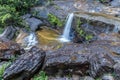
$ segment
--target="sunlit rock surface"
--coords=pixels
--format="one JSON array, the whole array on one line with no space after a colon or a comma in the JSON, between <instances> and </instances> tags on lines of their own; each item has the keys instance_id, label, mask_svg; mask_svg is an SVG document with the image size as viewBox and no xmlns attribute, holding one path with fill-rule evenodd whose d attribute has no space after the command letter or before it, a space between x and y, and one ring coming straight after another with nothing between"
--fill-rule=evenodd
<instances>
[{"instance_id":1,"label":"sunlit rock surface","mask_svg":"<svg viewBox=\"0 0 120 80\"><path fill-rule=\"evenodd\" d=\"M12 59L16 56L14 55L19 55L24 53L24 51L17 43L10 41L8 42L0 42L0 60L3 61L7 61Z\"/></svg>"},{"instance_id":2,"label":"sunlit rock surface","mask_svg":"<svg viewBox=\"0 0 120 80\"><path fill-rule=\"evenodd\" d=\"M77 74L82 76L87 75L89 75L93 77L99 77L103 75L105 73L111 73L115 70L113 70L113 66L120 60L119 56L120 50L119 52L120 46L119 48L120 44L119 43L115 45L112 44L112 41L95 41L95 42L88 44L70 44L63 47L62 48L52 52L47 53L45 67L44 65L44 70L50 75L54 75L58 73L61 75L72 74Z\"/></svg>"}]
</instances>

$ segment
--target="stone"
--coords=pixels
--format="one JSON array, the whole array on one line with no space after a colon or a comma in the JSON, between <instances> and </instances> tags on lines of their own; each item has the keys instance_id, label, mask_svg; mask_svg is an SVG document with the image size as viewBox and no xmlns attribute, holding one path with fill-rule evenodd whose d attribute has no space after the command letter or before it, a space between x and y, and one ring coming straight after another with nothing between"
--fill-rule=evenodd
<instances>
[{"instance_id":1,"label":"stone","mask_svg":"<svg viewBox=\"0 0 120 80\"><path fill-rule=\"evenodd\" d=\"M12 59L16 56L14 55L19 55L24 53L24 51L17 43L10 41L8 42L4 42L0 43L0 60L3 61L7 61Z\"/></svg>"},{"instance_id":2,"label":"stone","mask_svg":"<svg viewBox=\"0 0 120 80\"><path fill-rule=\"evenodd\" d=\"M76 12L74 13L75 15L73 23L74 23L74 24L72 28L73 30L71 33L73 32L74 33L74 37L73 42L79 42L77 43L88 41L93 41L97 39L98 38L100 38L100 35L101 33L106 34L104 38L103 37L102 39L103 35L100 40L107 38L106 39L106 40L110 38L111 37L109 36L114 37L113 40L117 39L115 40L118 41L119 39L119 37L116 37L120 34L117 35L118 31L119 33L119 29L118 25L120 25L120 19L116 17L108 15L102 13L98 13L84 12ZM92 36L92 39L88 40L85 39L88 38L89 35ZM82 32L82 33L79 32L83 31ZM79 25L78 23L79 21ZM117 36L114 36L115 35Z\"/></svg>"},{"instance_id":3,"label":"stone","mask_svg":"<svg viewBox=\"0 0 120 80\"><path fill-rule=\"evenodd\" d=\"M102 33L96 37L98 38L96 39L101 40L105 40L117 42L120 42L120 37L119 33Z\"/></svg>"},{"instance_id":4,"label":"stone","mask_svg":"<svg viewBox=\"0 0 120 80\"><path fill-rule=\"evenodd\" d=\"M116 7L120 7L120 0L114 0L111 2L111 6Z\"/></svg>"},{"instance_id":5,"label":"stone","mask_svg":"<svg viewBox=\"0 0 120 80\"><path fill-rule=\"evenodd\" d=\"M57 50L48 52L46 54L46 59L45 64L43 68L46 72L49 75L53 75L57 74L61 75L74 74L83 76L88 75L89 75L94 78L96 77L100 77L101 76L105 73L112 73L114 71L113 67L116 62L116 60L119 60L119 55L118 57L116 53L120 52L119 49L120 49L120 45L119 43L115 45L112 44L112 41L104 41L100 40L102 41L95 41L91 43L87 44L78 44L72 43L67 45L67 44L63 47Z\"/></svg>"},{"instance_id":6,"label":"stone","mask_svg":"<svg viewBox=\"0 0 120 80\"><path fill-rule=\"evenodd\" d=\"M114 78L111 74L105 74L102 78L102 80L117 80L115 79Z\"/></svg>"},{"instance_id":7,"label":"stone","mask_svg":"<svg viewBox=\"0 0 120 80\"><path fill-rule=\"evenodd\" d=\"M20 29L19 32L19 33L15 41L22 46L24 46L24 38L28 36L29 34L24 31Z\"/></svg>"},{"instance_id":8,"label":"stone","mask_svg":"<svg viewBox=\"0 0 120 80\"><path fill-rule=\"evenodd\" d=\"M120 78L120 63L116 63L114 66L114 68L115 80L119 80Z\"/></svg>"},{"instance_id":9,"label":"stone","mask_svg":"<svg viewBox=\"0 0 120 80\"><path fill-rule=\"evenodd\" d=\"M40 48L34 47L32 47L31 50L30 50L24 54L18 57L20 58L17 59L8 67L7 68L5 71L3 76L4 80L13 80L11 79L18 80L29 80L34 74L40 70L43 64L45 56L45 52L44 51L39 49Z\"/></svg>"},{"instance_id":10,"label":"stone","mask_svg":"<svg viewBox=\"0 0 120 80\"><path fill-rule=\"evenodd\" d=\"M29 27L30 26L31 31L36 31L39 27L39 25L43 24L42 21L36 18L32 17L28 18L25 19L26 25L27 23Z\"/></svg>"},{"instance_id":11,"label":"stone","mask_svg":"<svg viewBox=\"0 0 120 80\"><path fill-rule=\"evenodd\" d=\"M86 77L80 77L80 79L78 80L95 80L95 79L89 76L84 76Z\"/></svg>"},{"instance_id":12,"label":"stone","mask_svg":"<svg viewBox=\"0 0 120 80\"><path fill-rule=\"evenodd\" d=\"M25 20L26 18L30 18L31 16L31 14L26 14L20 17L23 17L21 18Z\"/></svg>"},{"instance_id":13,"label":"stone","mask_svg":"<svg viewBox=\"0 0 120 80\"><path fill-rule=\"evenodd\" d=\"M4 40L8 41L13 39L15 35L16 31L16 30L17 29L12 26L7 26L4 31L0 36L1 39Z\"/></svg>"},{"instance_id":14,"label":"stone","mask_svg":"<svg viewBox=\"0 0 120 80\"><path fill-rule=\"evenodd\" d=\"M61 77L57 76L58 77L49 77L48 80L74 80L72 78L64 76L65 77Z\"/></svg>"},{"instance_id":15,"label":"stone","mask_svg":"<svg viewBox=\"0 0 120 80\"><path fill-rule=\"evenodd\" d=\"M48 12L47 8L43 7L34 7L32 8L31 9L31 13L35 13L36 11L36 16L41 17L47 19L48 17L49 12Z\"/></svg>"}]
</instances>

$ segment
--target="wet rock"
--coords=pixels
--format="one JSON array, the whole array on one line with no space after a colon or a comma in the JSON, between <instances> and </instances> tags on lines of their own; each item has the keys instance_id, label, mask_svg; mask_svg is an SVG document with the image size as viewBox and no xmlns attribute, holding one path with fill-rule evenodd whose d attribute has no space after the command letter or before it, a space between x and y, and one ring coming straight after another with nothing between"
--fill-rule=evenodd
<instances>
[{"instance_id":1,"label":"wet rock","mask_svg":"<svg viewBox=\"0 0 120 80\"><path fill-rule=\"evenodd\" d=\"M24 38L23 43L24 47L23 45L24 49L28 50L34 46L37 46L38 42L37 37L35 32L31 32L28 36Z\"/></svg>"},{"instance_id":2,"label":"wet rock","mask_svg":"<svg viewBox=\"0 0 120 80\"><path fill-rule=\"evenodd\" d=\"M13 26L10 26L6 27L4 31L0 36L1 39L7 41L12 40L14 37L16 32L16 28L13 27Z\"/></svg>"},{"instance_id":3,"label":"wet rock","mask_svg":"<svg viewBox=\"0 0 120 80\"><path fill-rule=\"evenodd\" d=\"M42 22L42 21L36 18L32 17L28 18L25 19L25 20L28 25L29 26L30 26L31 31L36 31L36 28L37 30L40 24L41 26Z\"/></svg>"},{"instance_id":4,"label":"wet rock","mask_svg":"<svg viewBox=\"0 0 120 80\"><path fill-rule=\"evenodd\" d=\"M98 35L98 40L105 40L117 42L120 42L120 35L117 33L111 33L105 34L107 33L100 33L102 34Z\"/></svg>"},{"instance_id":5,"label":"wet rock","mask_svg":"<svg viewBox=\"0 0 120 80\"><path fill-rule=\"evenodd\" d=\"M74 80L72 78L68 77L49 77L48 80Z\"/></svg>"},{"instance_id":6,"label":"wet rock","mask_svg":"<svg viewBox=\"0 0 120 80\"><path fill-rule=\"evenodd\" d=\"M88 70L89 66L89 62L87 61L87 57L82 54L81 55L76 52L78 51L74 51L77 49L74 50L69 47L63 47L63 48L51 53L48 53L46 60L45 67L45 71L48 73L46 74L53 75L56 73L60 74L61 75L72 73L74 72L74 73L82 75L85 75L87 71L85 70ZM81 49L83 47L80 47L80 51Z\"/></svg>"},{"instance_id":7,"label":"wet rock","mask_svg":"<svg viewBox=\"0 0 120 80\"><path fill-rule=\"evenodd\" d=\"M20 29L19 32L19 33L15 41L22 46L24 46L24 38L28 36L29 34L24 31Z\"/></svg>"},{"instance_id":8,"label":"wet rock","mask_svg":"<svg viewBox=\"0 0 120 80\"><path fill-rule=\"evenodd\" d=\"M82 77L78 80L95 80L95 79L89 76L84 76L86 77Z\"/></svg>"},{"instance_id":9,"label":"wet rock","mask_svg":"<svg viewBox=\"0 0 120 80\"><path fill-rule=\"evenodd\" d=\"M102 78L102 80L117 80L115 79L114 78L111 74L105 74Z\"/></svg>"},{"instance_id":10,"label":"wet rock","mask_svg":"<svg viewBox=\"0 0 120 80\"><path fill-rule=\"evenodd\" d=\"M21 18L25 20L26 19L31 17L33 15L29 14L26 14L20 17L23 17Z\"/></svg>"},{"instance_id":11,"label":"wet rock","mask_svg":"<svg viewBox=\"0 0 120 80\"><path fill-rule=\"evenodd\" d=\"M36 16L41 17L47 19L48 17L49 12L48 12L47 8L43 7L33 7L35 8L31 8L31 13L33 13L37 12L36 15Z\"/></svg>"},{"instance_id":12,"label":"wet rock","mask_svg":"<svg viewBox=\"0 0 120 80\"><path fill-rule=\"evenodd\" d=\"M32 48L31 49L31 50L22 55L16 60L5 70L4 75L4 80L13 80L11 79L18 80L29 80L32 75L33 77L34 73L38 72L39 68L40 70L42 66L44 61L45 56L45 52L35 47L34 47Z\"/></svg>"},{"instance_id":13,"label":"wet rock","mask_svg":"<svg viewBox=\"0 0 120 80\"><path fill-rule=\"evenodd\" d=\"M120 0L114 0L111 2L111 6L116 7L120 7Z\"/></svg>"},{"instance_id":14,"label":"wet rock","mask_svg":"<svg viewBox=\"0 0 120 80\"><path fill-rule=\"evenodd\" d=\"M72 74L76 74L81 76L90 75L92 77L99 77L103 75L105 73L109 73L113 72L113 67L116 61L119 58L115 52L120 48L120 44L114 45L112 45L112 41L95 41L95 42L87 44L69 44L63 47L62 48L55 51L48 52L46 57L45 66L44 64L44 69L47 73L49 75L53 75L57 74L61 75Z\"/></svg>"},{"instance_id":15,"label":"wet rock","mask_svg":"<svg viewBox=\"0 0 120 80\"><path fill-rule=\"evenodd\" d=\"M0 43L0 59L1 61L8 60L9 60L15 57L15 55L19 55L24 53L24 50L22 49L21 48L17 43L10 41L8 42L4 42Z\"/></svg>"},{"instance_id":16,"label":"wet rock","mask_svg":"<svg viewBox=\"0 0 120 80\"><path fill-rule=\"evenodd\" d=\"M115 80L119 80L120 78L120 63L116 63L114 66L114 68Z\"/></svg>"},{"instance_id":17,"label":"wet rock","mask_svg":"<svg viewBox=\"0 0 120 80\"><path fill-rule=\"evenodd\" d=\"M116 33L119 32L119 28L118 25L120 25L119 23L120 19L116 17L111 16L104 14L97 13L93 13L85 12L86 13L82 12L75 12L74 22L73 22L74 24L72 28L73 29L74 37L76 37L72 40L75 42L82 42L87 40L85 39L89 37L89 36L93 36L91 37L93 38L86 41L93 41L97 39L97 37L101 37L99 36L97 35L100 35L101 33L105 33L110 36L110 35L115 37L114 35L118 34ZM114 40L116 39L119 40L119 36L118 39L116 37ZM106 36L109 38L111 37ZM110 32L114 32L115 33L113 33ZM108 33L112 33L111 34L110 34Z\"/></svg>"},{"instance_id":18,"label":"wet rock","mask_svg":"<svg viewBox=\"0 0 120 80\"><path fill-rule=\"evenodd\" d=\"M51 77L51 76L47 79L50 80L95 80L93 78L88 76L82 77L81 77L78 75L73 75L75 76L71 75L73 76L67 76L61 77L59 76L55 77Z\"/></svg>"},{"instance_id":19,"label":"wet rock","mask_svg":"<svg viewBox=\"0 0 120 80\"><path fill-rule=\"evenodd\" d=\"M60 21L64 21L68 14L73 12L77 10L73 5L75 1L73 0L54 0L53 3L55 5L51 5L47 6L47 8L50 14L51 13L55 15L59 18L62 20Z\"/></svg>"}]
</instances>

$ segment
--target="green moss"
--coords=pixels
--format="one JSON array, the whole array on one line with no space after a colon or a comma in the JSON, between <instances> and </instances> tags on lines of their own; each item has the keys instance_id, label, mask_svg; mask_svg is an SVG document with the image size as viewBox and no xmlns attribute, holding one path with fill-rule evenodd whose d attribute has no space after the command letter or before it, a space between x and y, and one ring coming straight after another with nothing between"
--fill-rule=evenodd
<instances>
[{"instance_id":1,"label":"green moss","mask_svg":"<svg viewBox=\"0 0 120 80\"><path fill-rule=\"evenodd\" d=\"M54 5L54 8L57 10L61 9L60 6L56 5Z\"/></svg>"},{"instance_id":2,"label":"green moss","mask_svg":"<svg viewBox=\"0 0 120 80\"><path fill-rule=\"evenodd\" d=\"M0 27L0 34L2 34L4 30L5 29Z\"/></svg>"},{"instance_id":3,"label":"green moss","mask_svg":"<svg viewBox=\"0 0 120 80\"><path fill-rule=\"evenodd\" d=\"M77 26L76 30L79 36L83 38L87 41L91 40L93 37L93 36L94 35L88 34L81 28L81 26L82 23L80 19L77 19Z\"/></svg>"},{"instance_id":4,"label":"green moss","mask_svg":"<svg viewBox=\"0 0 120 80\"><path fill-rule=\"evenodd\" d=\"M12 62L7 62L9 63L6 63L1 66L0 67L0 80L1 80L4 72L7 66L8 67L11 63Z\"/></svg>"},{"instance_id":5,"label":"green moss","mask_svg":"<svg viewBox=\"0 0 120 80\"><path fill-rule=\"evenodd\" d=\"M48 80L48 75L47 77L44 71L41 71L39 74L33 77L33 80Z\"/></svg>"},{"instance_id":6,"label":"green moss","mask_svg":"<svg viewBox=\"0 0 120 80\"><path fill-rule=\"evenodd\" d=\"M54 15L52 14L48 14L48 19L52 25L62 27L63 26L63 22L58 18Z\"/></svg>"}]
</instances>

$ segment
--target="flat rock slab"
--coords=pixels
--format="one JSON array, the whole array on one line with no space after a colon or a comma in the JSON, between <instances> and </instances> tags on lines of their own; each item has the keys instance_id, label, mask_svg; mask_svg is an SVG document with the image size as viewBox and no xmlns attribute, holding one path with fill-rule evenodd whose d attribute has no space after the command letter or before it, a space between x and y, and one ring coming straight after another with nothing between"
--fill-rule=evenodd
<instances>
[{"instance_id":1,"label":"flat rock slab","mask_svg":"<svg viewBox=\"0 0 120 80\"><path fill-rule=\"evenodd\" d=\"M29 80L32 75L33 77L33 75L36 71L37 73L40 68L41 68L44 61L45 56L45 52L35 47L34 46L31 50L22 55L16 60L5 70L4 75L4 80Z\"/></svg>"},{"instance_id":2,"label":"flat rock slab","mask_svg":"<svg viewBox=\"0 0 120 80\"><path fill-rule=\"evenodd\" d=\"M46 56L46 62L44 66L44 70L50 75L54 75L58 74L60 75L71 74L75 74L83 76L88 75L90 75L92 77L97 77L103 75L104 73L108 73L113 72L113 67L116 62L119 61L120 56L119 55L120 45L119 43L113 44L112 41L95 41L95 42L87 44L69 44L65 46L58 50L52 52L48 52Z\"/></svg>"},{"instance_id":3,"label":"flat rock slab","mask_svg":"<svg viewBox=\"0 0 120 80\"><path fill-rule=\"evenodd\" d=\"M5 60L9 60L13 58L14 57L16 56L14 55L19 55L24 53L24 50L20 47L21 46L16 43L11 41L1 41L0 44L0 59L1 61Z\"/></svg>"}]
</instances>

